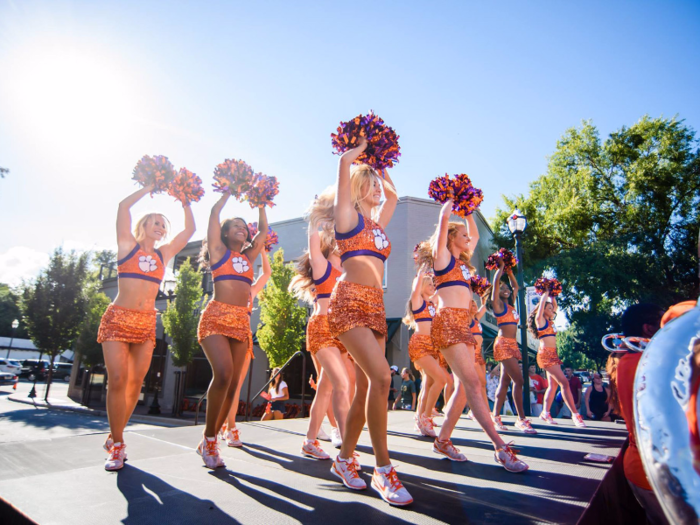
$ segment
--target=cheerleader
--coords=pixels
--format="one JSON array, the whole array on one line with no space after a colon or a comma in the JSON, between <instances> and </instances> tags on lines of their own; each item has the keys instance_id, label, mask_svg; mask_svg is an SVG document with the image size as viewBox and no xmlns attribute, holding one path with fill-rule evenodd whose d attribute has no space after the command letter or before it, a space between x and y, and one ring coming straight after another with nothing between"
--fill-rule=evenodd
<instances>
[{"instance_id":1,"label":"cheerleader","mask_svg":"<svg viewBox=\"0 0 700 525\"><path fill-rule=\"evenodd\" d=\"M482 307L478 306L474 299L471 303L471 310L472 320L470 326L470 330L476 342L475 353L475 361L476 369L482 388L482 392L485 406L489 406L486 390L486 363L482 355L483 335L482 326L480 321L486 313L486 309L485 300L482 299ZM465 418L469 419L473 419L473 413L471 409Z\"/></svg>"},{"instance_id":2,"label":"cheerleader","mask_svg":"<svg viewBox=\"0 0 700 525\"><path fill-rule=\"evenodd\" d=\"M314 304L314 311L307 324L307 349L319 366L319 378L315 397L311 407L306 438L302 445L301 452L304 456L315 459L326 460L331 458L322 448L317 439L323 419L327 412L331 401L341 436L344 435L346 418L350 406L351 394L354 382L354 367L347 355L347 350L339 340L330 335L328 319L328 306L331 294L337 280L342 274L340 267L340 256L336 253L335 242L331 233L327 231L332 223L322 223L325 229L319 232L319 218L330 213L333 207L334 193L332 187L315 200L307 213L310 224L308 230L308 249L296 262L296 276L292 279L289 289L302 300Z\"/></svg>"},{"instance_id":3,"label":"cheerleader","mask_svg":"<svg viewBox=\"0 0 700 525\"><path fill-rule=\"evenodd\" d=\"M194 218L189 204L183 203L185 218L185 228L169 244L160 244L168 234L169 222L162 214L148 213L138 221L132 234L131 207L145 195L153 190L154 186L147 186L135 192L120 202L117 215L118 273L118 294L103 316L98 331L97 342L101 343L109 379L106 405L111 433L103 446L110 453L105 465L105 470L118 470L122 468L126 455L123 432L138 401L142 385L149 368L156 339L156 317L155 300L168 262L183 249L195 231Z\"/></svg>"},{"instance_id":4,"label":"cheerleader","mask_svg":"<svg viewBox=\"0 0 700 525\"><path fill-rule=\"evenodd\" d=\"M536 430L532 428L530 421L526 419L523 404L523 375L518 363L522 358L516 338L519 315L511 303L519 288L517 281L511 269L506 271L512 289L505 283L501 283L501 278L504 272L503 258L498 258L498 268L494 276L491 292L491 304L499 330L498 335L494 343L494 359L501 364L501 375L496 399L491 417L495 428L499 431L505 431L509 430L502 423L500 414L507 395L508 388L512 379L513 384L512 395L518 416L515 425L517 429L527 434L537 434Z\"/></svg>"},{"instance_id":5,"label":"cheerleader","mask_svg":"<svg viewBox=\"0 0 700 525\"><path fill-rule=\"evenodd\" d=\"M450 437L463 409L468 401L477 420L492 441L495 450L494 460L512 472L523 472L529 467L518 459L510 447L500 437L489 420L488 408L481 394L481 385L476 371L474 354L476 343L470 331L472 290L469 285L471 256L478 243L478 230L472 214L467 217L467 224L449 221L453 204L449 199L443 206L436 231L429 241L420 244L419 251L420 262L431 263L434 269L438 300L438 309L433 321L431 333L434 345L444 356L455 377L455 391L449 400L445 417L439 434L433 445L433 451L454 461L467 461L466 457L452 444Z\"/></svg>"},{"instance_id":6,"label":"cheerleader","mask_svg":"<svg viewBox=\"0 0 700 525\"><path fill-rule=\"evenodd\" d=\"M549 291L545 291L541 297L537 309L528 317L528 328L534 337L539 338L539 349L537 355L537 365L547 373L548 386L544 396L544 405L543 410L539 417L546 423L552 425L557 424L550 415L550 409L556 393L557 385L561 388L562 396L572 415L572 419L576 427L586 428L582 415L577 411L568 381L561 368L562 361L558 357L556 342L556 331L554 320L557 310L557 302L555 297L549 298Z\"/></svg>"},{"instance_id":7,"label":"cheerleader","mask_svg":"<svg viewBox=\"0 0 700 525\"><path fill-rule=\"evenodd\" d=\"M433 345L431 337L431 328L432 320L436 310L433 301L435 293L435 287L432 276L426 274L425 269L421 267L413 281L412 292L403 321L406 325L413 329L414 333L409 340L408 350L410 359L423 375L426 385L422 390L416 416L416 429L421 435L433 438L437 437L434 428L432 411L443 388L447 382L447 371L440 366L439 354Z\"/></svg>"},{"instance_id":8,"label":"cheerleader","mask_svg":"<svg viewBox=\"0 0 700 525\"><path fill-rule=\"evenodd\" d=\"M387 444L387 402L391 380L390 368L385 356L387 328L383 299L382 283L384 271L384 263L392 248L384 231L394 213L398 199L394 186L386 170L379 175L367 165L351 166L367 147L367 141L361 137L359 146L347 151L340 157L334 210L337 245L345 272L336 283L330 299L328 319L331 335L339 339L354 359L356 375L356 390L348 415L340 453L330 469L350 489L361 490L367 487L358 474L352 457L366 418L376 462L371 484L384 500L393 505L408 505L414 500L400 482L390 461ZM383 187L386 200L380 207Z\"/></svg>"},{"instance_id":9,"label":"cheerleader","mask_svg":"<svg viewBox=\"0 0 700 525\"><path fill-rule=\"evenodd\" d=\"M240 438L240 432L236 425L236 417L239 409L240 393L253 354L252 337L249 342L251 346L242 367L241 366L236 390L228 416L219 433L219 437L226 442L228 447L236 447L241 448L243 444ZM251 286L251 293L248 305L248 315L251 319L255 299L260 291L264 288L271 275L271 268L267 249L265 248L261 254L262 264L262 272Z\"/></svg>"},{"instance_id":10,"label":"cheerleader","mask_svg":"<svg viewBox=\"0 0 700 525\"><path fill-rule=\"evenodd\" d=\"M230 193L225 193L213 207L210 216L206 240L203 244L200 260L202 266L211 270L214 287L214 295L201 315L198 330L198 339L211 366L213 376L207 392L206 421L203 437L196 451L201 455L206 466L212 469L225 466L218 449L217 433L228 416L240 383L247 372L247 366L253 356L249 311L251 300L251 288L254 274L253 263L262 250L268 228L268 224L264 206L259 207L258 232L252 240L246 221L240 218L227 219L220 223L220 212L230 197Z\"/></svg>"}]
</instances>

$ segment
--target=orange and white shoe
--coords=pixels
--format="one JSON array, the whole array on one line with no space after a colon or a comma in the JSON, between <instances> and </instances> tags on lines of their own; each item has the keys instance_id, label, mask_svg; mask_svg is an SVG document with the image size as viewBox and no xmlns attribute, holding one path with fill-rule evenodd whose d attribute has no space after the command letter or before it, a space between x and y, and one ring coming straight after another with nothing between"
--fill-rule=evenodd
<instances>
[{"instance_id":1,"label":"orange and white shoe","mask_svg":"<svg viewBox=\"0 0 700 525\"><path fill-rule=\"evenodd\" d=\"M105 441L103 445L103 449L108 452L110 452L114 444L111 433L110 433Z\"/></svg>"},{"instance_id":2,"label":"orange and white shoe","mask_svg":"<svg viewBox=\"0 0 700 525\"><path fill-rule=\"evenodd\" d=\"M582 428L586 428L587 426L584 421L582 416L580 413L572 416L572 419L576 427Z\"/></svg>"},{"instance_id":3,"label":"orange and white shoe","mask_svg":"<svg viewBox=\"0 0 700 525\"><path fill-rule=\"evenodd\" d=\"M453 461L461 462L468 461L467 457L462 453L452 444L451 440L443 441L436 439L433 444L433 452L444 456Z\"/></svg>"},{"instance_id":4,"label":"orange and white shoe","mask_svg":"<svg viewBox=\"0 0 700 525\"><path fill-rule=\"evenodd\" d=\"M431 417L444 417L444 414L438 411L436 410L438 409L433 408L432 411Z\"/></svg>"},{"instance_id":5,"label":"orange and white shoe","mask_svg":"<svg viewBox=\"0 0 700 525\"><path fill-rule=\"evenodd\" d=\"M330 470L332 474L339 478L346 487L353 490L363 490L367 488L365 481L360 478L355 467L355 459L346 460L337 456L333 462Z\"/></svg>"},{"instance_id":6,"label":"orange and white shoe","mask_svg":"<svg viewBox=\"0 0 700 525\"><path fill-rule=\"evenodd\" d=\"M353 452L353 456L352 461L355 466L355 468L358 473L362 471L361 466L359 460L360 455L356 452Z\"/></svg>"},{"instance_id":7,"label":"orange and white shoe","mask_svg":"<svg viewBox=\"0 0 700 525\"><path fill-rule=\"evenodd\" d=\"M434 438L437 437L436 433L434 429L432 419L424 416L421 416L417 424L422 435L428 437Z\"/></svg>"},{"instance_id":8,"label":"orange and white shoe","mask_svg":"<svg viewBox=\"0 0 700 525\"><path fill-rule=\"evenodd\" d=\"M203 437L196 450L197 453L202 456L205 466L211 469L215 469L226 466L220 455L217 438L215 437L211 438L207 437Z\"/></svg>"},{"instance_id":9,"label":"orange and white shoe","mask_svg":"<svg viewBox=\"0 0 700 525\"><path fill-rule=\"evenodd\" d=\"M127 458L125 450L126 446L124 443L113 443L109 456L105 463L105 470L112 471L120 470L124 466L124 462Z\"/></svg>"},{"instance_id":10,"label":"orange and white shoe","mask_svg":"<svg viewBox=\"0 0 700 525\"><path fill-rule=\"evenodd\" d=\"M441 424L437 423L434 418L436 416L432 416L429 418L433 427L436 428L441 426Z\"/></svg>"},{"instance_id":11,"label":"orange and white shoe","mask_svg":"<svg viewBox=\"0 0 700 525\"><path fill-rule=\"evenodd\" d=\"M529 466L517 457L511 447L511 443L505 445L494 453L494 460L499 464L503 466L507 471L516 473L528 471Z\"/></svg>"},{"instance_id":12,"label":"orange and white shoe","mask_svg":"<svg viewBox=\"0 0 700 525\"><path fill-rule=\"evenodd\" d=\"M545 412L543 411L539 416L540 419L544 422L550 425L558 425L558 423L554 420L549 412Z\"/></svg>"},{"instance_id":13,"label":"orange and white shoe","mask_svg":"<svg viewBox=\"0 0 700 525\"><path fill-rule=\"evenodd\" d=\"M226 442L228 447L235 447L239 448L243 446L243 444L240 438L240 434L238 428L234 427L228 430L225 434L224 438Z\"/></svg>"},{"instance_id":14,"label":"orange and white shoe","mask_svg":"<svg viewBox=\"0 0 700 525\"><path fill-rule=\"evenodd\" d=\"M342 437L341 435L338 427L332 427L331 432L331 438L330 438L332 446L338 449L342 446Z\"/></svg>"},{"instance_id":15,"label":"orange and white shoe","mask_svg":"<svg viewBox=\"0 0 700 525\"><path fill-rule=\"evenodd\" d=\"M501 418L501 416L493 416L493 414L491 414L491 418L495 429L500 432L508 431L508 428L503 425Z\"/></svg>"},{"instance_id":16,"label":"orange and white shoe","mask_svg":"<svg viewBox=\"0 0 700 525\"><path fill-rule=\"evenodd\" d=\"M223 441L225 438L228 428L226 422L224 422L218 433L217 437L219 441Z\"/></svg>"},{"instance_id":17,"label":"orange and white shoe","mask_svg":"<svg viewBox=\"0 0 700 525\"><path fill-rule=\"evenodd\" d=\"M537 432L531 425L530 420L523 418L525 419L517 419L514 426L519 430L527 434L537 434Z\"/></svg>"},{"instance_id":18,"label":"orange and white shoe","mask_svg":"<svg viewBox=\"0 0 700 525\"><path fill-rule=\"evenodd\" d=\"M315 459L322 460L326 460L331 458L322 448L318 440L305 440L302 446L301 451L302 455Z\"/></svg>"},{"instance_id":19,"label":"orange and white shoe","mask_svg":"<svg viewBox=\"0 0 700 525\"><path fill-rule=\"evenodd\" d=\"M392 505L403 506L411 504L414 500L409 493L404 487L399 480L394 467L390 466L381 468L376 467L373 474L371 484L372 488L377 491L384 501Z\"/></svg>"}]
</instances>

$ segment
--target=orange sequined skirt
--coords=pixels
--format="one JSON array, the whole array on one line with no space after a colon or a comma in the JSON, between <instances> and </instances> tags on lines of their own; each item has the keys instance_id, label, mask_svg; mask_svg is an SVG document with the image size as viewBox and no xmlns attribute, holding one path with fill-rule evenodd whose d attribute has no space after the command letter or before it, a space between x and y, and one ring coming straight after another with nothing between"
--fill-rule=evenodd
<instances>
[{"instance_id":1,"label":"orange sequined skirt","mask_svg":"<svg viewBox=\"0 0 700 525\"><path fill-rule=\"evenodd\" d=\"M408 351L410 360L415 363L419 359L426 356L430 356L436 359L439 359L439 352L434 348L431 336L423 334L413 334L409 340Z\"/></svg>"},{"instance_id":2,"label":"orange sequined skirt","mask_svg":"<svg viewBox=\"0 0 700 525\"><path fill-rule=\"evenodd\" d=\"M348 352L340 341L332 337L329 328L327 315L313 315L308 321L306 332L306 343L308 352L314 355L321 349L334 347L339 349L341 353Z\"/></svg>"},{"instance_id":3,"label":"orange sequined skirt","mask_svg":"<svg viewBox=\"0 0 700 525\"><path fill-rule=\"evenodd\" d=\"M441 308L436 314L432 321L431 334L434 346L438 351L453 345L462 343L468 346L476 346L476 341L469 328L470 324L472 318L468 309L456 308Z\"/></svg>"},{"instance_id":4,"label":"orange sequined skirt","mask_svg":"<svg viewBox=\"0 0 700 525\"><path fill-rule=\"evenodd\" d=\"M494 343L494 359L499 362L511 358L515 358L518 360L522 360L522 356L516 339L506 338L498 335Z\"/></svg>"},{"instance_id":5,"label":"orange sequined skirt","mask_svg":"<svg viewBox=\"0 0 700 525\"><path fill-rule=\"evenodd\" d=\"M441 352L438 352L438 355L439 363L442 368L447 371L448 370L448 366L447 362L445 358Z\"/></svg>"},{"instance_id":6,"label":"orange sequined skirt","mask_svg":"<svg viewBox=\"0 0 700 525\"><path fill-rule=\"evenodd\" d=\"M214 300L210 300L200 317L197 336L200 343L206 338L212 335L220 335L233 339L248 343L248 354L254 359L252 345L252 334L250 326L250 320L247 307L228 304Z\"/></svg>"},{"instance_id":7,"label":"orange sequined skirt","mask_svg":"<svg viewBox=\"0 0 700 525\"><path fill-rule=\"evenodd\" d=\"M356 327L366 327L383 336L387 336L387 328L382 290L370 286L344 281L338 281L335 286L331 295L328 310L328 322L331 335L335 338Z\"/></svg>"},{"instance_id":8,"label":"orange sequined skirt","mask_svg":"<svg viewBox=\"0 0 700 525\"><path fill-rule=\"evenodd\" d=\"M482 344L477 342L477 346L475 349L475 363L482 366L486 364L486 363L483 357L482 350Z\"/></svg>"},{"instance_id":9,"label":"orange sequined skirt","mask_svg":"<svg viewBox=\"0 0 700 525\"><path fill-rule=\"evenodd\" d=\"M541 341L537 355L537 363L539 367L546 370L546 369L557 365L561 365L562 361L559 359L556 347L551 347L545 346Z\"/></svg>"},{"instance_id":10,"label":"orange sequined skirt","mask_svg":"<svg viewBox=\"0 0 700 525\"><path fill-rule=\"evenodd\" d=\"M132 309L110 304L102 317L97 336L97 342L102 343L106 341L117 341L136 344L151 341L155 344L156 338L156 320L157 310L140 310Z\"/></svg>"}]
</instances>

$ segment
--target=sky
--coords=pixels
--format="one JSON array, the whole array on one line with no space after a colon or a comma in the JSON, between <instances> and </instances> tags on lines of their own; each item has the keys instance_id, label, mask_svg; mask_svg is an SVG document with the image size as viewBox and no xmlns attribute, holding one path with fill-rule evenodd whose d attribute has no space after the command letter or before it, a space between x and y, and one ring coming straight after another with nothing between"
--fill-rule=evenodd
<instances>
[{"instance_id":1,"label":"sky","mask_svg":"<svg viewBox=\"0 0 700 525\"><path fill-rule=\"evenodd\" d=\"M36 275L56 247L79 250L116 248L115 219L118 202L137 188L131 178L133 167L144 154L168 156L176 167L186 167L201 176L208 194L193 206L200 239L217 194L210 192L212 169L226 158L239 158L280 181L280 193L268 215L272 222L298 217L315 195L334 182L337 166L329 137L340 122L372 109L400 134L401 159L391 172L400 196L426 197L429 181L445 173L467 173L486 196L481 211L491 218L505 195L527 192L529 183L546 172L547 159L566 130L590 118L604 136L645 116L679 117L696 130L700 125L697 87L700 83L700 2L617 1L613 2L501 1L235 2L0 0L0 165L11 170L0 182L0 281L15 285ZM166 213L176 231L183 226L182 208L167 196L146 197L132 208L134 217L152 209ZM258 218L247 205L229 204L222 215Z\"/></svg>"}]
</instances>

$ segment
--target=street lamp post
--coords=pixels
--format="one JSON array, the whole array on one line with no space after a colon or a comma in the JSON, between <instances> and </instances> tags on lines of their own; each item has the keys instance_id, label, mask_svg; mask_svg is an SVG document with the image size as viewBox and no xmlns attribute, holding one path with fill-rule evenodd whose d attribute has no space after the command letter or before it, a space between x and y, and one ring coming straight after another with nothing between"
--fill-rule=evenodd
<instances>
[{"instance_id":1,"label":"street lamp post","mask_svg":"<svg viewBox=\"0 0 700 525\"><path fill-rule=\"evenodd\" d=\"M527 324L527 307L525 301L525 292L522 268L523 264L521 237L527 226L527 218L516 208L507 221L508 226L515 239L516 249L516 256L518 260L517 271L517 279L519 287L518 302L519 323L521 334L522 361L523 373L523 403L526 416L530 416L530 403L529 360L526 322Z\"/></svg>"},{"instance_id":2,"label":"street lamp post","mask_svg":"<svg viewBox=\"0 0 700 525\"><path fill-rule=\"evenodd\" d=\"M19 322L16 318L11 324L11 329L12 327L10 342L8 348L6 359L9 359L10 353L12 346L13 341L15 332L19 325Z\"/></svg>"}]
</instances>

